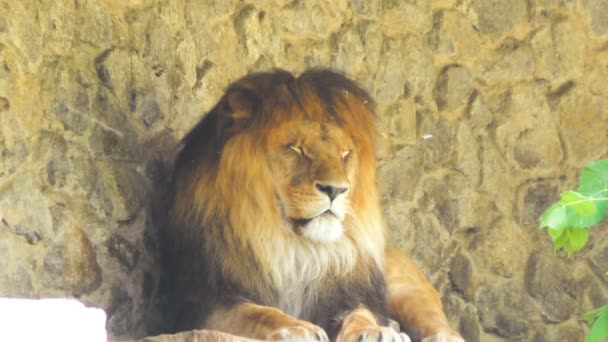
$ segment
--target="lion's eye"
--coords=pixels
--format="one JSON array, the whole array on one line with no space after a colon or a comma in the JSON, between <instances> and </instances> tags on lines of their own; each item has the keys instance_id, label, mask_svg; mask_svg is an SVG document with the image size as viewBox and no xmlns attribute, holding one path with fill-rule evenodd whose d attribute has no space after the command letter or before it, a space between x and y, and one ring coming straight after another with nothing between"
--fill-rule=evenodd
<instances>
[{"instance_id":1,"label":"lion's eye","mask_svg":"<svg viewBox=\"0 0 608 342\"><path fill-rule=\"evenodd\" d=\"M301 155L303 155L303 151L301 147L296 146L292 145L288 145L289 148L294 151Z\"/></svg>"},{"instance_id":2,"label":"lion's eye","mask_svg":"<svg viewBox=\"0 0 608 342\"><path fill-rule=\"evenodd\" d=\"M343 150L340 155L341 155L342 160L343 159L345 159L350 155L351 151L352 150L347 149L345 150Z\"/></svg>"}]
</instances>

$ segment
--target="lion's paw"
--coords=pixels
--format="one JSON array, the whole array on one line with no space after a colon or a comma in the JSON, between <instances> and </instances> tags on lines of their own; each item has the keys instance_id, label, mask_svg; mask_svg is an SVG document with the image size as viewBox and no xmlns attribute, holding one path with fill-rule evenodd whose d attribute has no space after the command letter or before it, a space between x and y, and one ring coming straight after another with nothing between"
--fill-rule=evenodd
<instances>
[{"instance_id":1,"label":"lion's paw","mask_svg":"<svg viewBox=\"0 0 608 342\"><path fill-rule=\"evenodd\" d=\"M362 342L411 342L409 336L404 333L401 333L390 327L372 327L362 331L358 336L354 336L353 341Z\"/></svg>"},{"instance_id":2,"label":"lion's paw","mask_svg":"<svg viewBox=\"0 0 608 342\"><path fill-rule=\"evenodd\" d=\"M294 326L284 327L270 334L271 335L267 338L274 341L297 342L313 342L311 341L320 342L329 342L329 339L325 331L319 327L312 324L303 324Z\"/></svg>"},{"instance_id":3,"label":"lion's paw","mask_svg":"<svg viewBox=\"0 0 608 342\"><path fill-rule=\"evenodd\" d=\"M438 334L426 337L421 340L421 342L465 342L465 340L457 334L455 333L438 333Z\"/></svg>"}]
</instances>

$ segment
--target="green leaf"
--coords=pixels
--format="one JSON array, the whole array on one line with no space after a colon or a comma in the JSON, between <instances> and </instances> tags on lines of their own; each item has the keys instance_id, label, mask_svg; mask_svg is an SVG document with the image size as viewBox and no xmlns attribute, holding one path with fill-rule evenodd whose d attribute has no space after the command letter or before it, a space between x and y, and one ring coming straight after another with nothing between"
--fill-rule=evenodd
<instances>
[{"instance_id":1,"label":"green leaf","mask_svg":"<svg viewBox=\"0 0 608 342\"><path fill-rule=\"evenodd\" d=\"M608 335L608 305L606 305L601 308L597 310L592 311L591 313L598 312L594 322L588 334L585 339L585 342L602 342ZM586 314L584 317L588 315Z\"/></svg>"},{"instance_id":2,"label":"green leaf","mask_svg":"<svg viewBox=\"0 0 608 342\"><path fill-rule=\"evenodd\" d=\"M573 227L588 227L596 222L594 221L595 216L584 216L580 215L570 206L566 206L562 205L561 202L556 203L546 210L541 216L541 227L548 227L556 229L563 229Z\"/></svg>"},{"instance_id":3,"label":"green leaf","mask_svg":"<svg viewBox=\"0 0 608 342\"><path fill-rule=\"evenodd\" d=\"M575 228L573 229L567 230L568 236L569 237L568 242L565 246L566 251L569 257L575 252L581 249L585 246L589 239L589 232L587 229L579 228Z\"/></svg>"},{"instance_id":4,"label":"green leaf","mask_svg":"<svg viewBox=\"0 0 608 342\"><path fill-rule=\"evenodd\" d=\"M584 247L588 241L589 237L589 231L584 228L571 228L557 229L549 228L548 232L553 241L554 245L554 251L557 252L561 249L565 250L568 256L571 256L574 252L578 251Z\"/></svg>"},{"instance_id":5,"label":"green leaf","mask_svg":"<svg viewBox=\"0 0 608 342\"><path fill-rule=\"evenodd\" d=\"M608 208L608 160L601 160L588 164L583 170L579 179L579 187L577 191L567 191L562 193L560 200L547 209L540 217L541 227L548 227L548 233L553 241L555 253L563 248L569 256L573 253L583 248L589 239L589 233L586 229L602 220Z\"/></svg>"},{"instance_id":6,"label":"green leaf","mask_svg":"<svg viewBox=\"0 0 608 342\"><path fill-rule=\"evenodd\" d=\"M549 228L548 231L549 234L552 239L554 247L554 251L556 254L559 250L563 249L566 244L568 240L567 234L565 233L568 229L553 229Z\"/></svg>"},{"instance_id":7,"label":"green leaf","mask_svg":"<svg viewBox=\"0 0 608 342\"><path fill-rule=\"evenodd\" d=\"M546 210L541 216L541 227L547 227L555 229L563 229L569 227L568 218L567 207L562 206L559 202L554 204Z\"/></svg>"},{"instance_id":8,"label":"green leaf","mask_svg":"<svg viewBox=\"0 0 608 342\"><path fill-rule=\"evenodd\" d=\"M561 205L571 207L578 215L585 216L594 216L597 211L597 207L593 199L574 191L566 191L561 194L561 198L559 202Z\"/></svg>"},{"instance_id":9,"label":"green leaf","mask_svg":"<svg viewBox=\"0 0 608 342\"><path fill-rule=\"evenodd\" d=\"M583 195L577 192L567 191L562 194L560 201L554 204L541 215L541 227L548 227L558 229L562 229L572 227L589 227L599 222L603 219L605 208L601 208L598 201L592 198Z\"/></svg>"},{"instance_id":10,"label":"green leaf","mask_svg":"<svg viewBox=\"0 0 608 342\"><path fill-rule=\"evenodd\" d=\"M583 318L587 321L588 325L592 325L595 320L602 315L608 315L608 304L589 312L583 314Z\"/></svg>"},{"instance_id":11,"label":"green leaf","mask_svg":"<svg viewBox=\"0 0 608 342\"><path fill-rule=\"evenodd\" d=\"M548 228L547 231L551 238L554 243L555 243L555 241L559 239L566 229L558 229Z\"/></svg>"},{"instance_id":12,"label":"green leaf","mask_svg":"<svg viewBox=\"0 0 608 342\"><path fill-rule=\"evenodd\" d=\"M608 159L604 160L600 160L589 163L582 171L579 180L579 187L577 191L588 196L592 196L600 192L608 190Z\"/></svg>"},{"instance_id":13,"label":"green leaf","mask_svg":"<svg viewBox=\"0 0 608 342\"><path fill-rule=\"evenodd\" d=\"M592 162L590 163L583 169L579 178L579 188L576 190L581 194L588 197L598 199L596 202L597 210L594 221L599 223L603 218L608 207L608 159Z\"/></svg>"}]
</instances>

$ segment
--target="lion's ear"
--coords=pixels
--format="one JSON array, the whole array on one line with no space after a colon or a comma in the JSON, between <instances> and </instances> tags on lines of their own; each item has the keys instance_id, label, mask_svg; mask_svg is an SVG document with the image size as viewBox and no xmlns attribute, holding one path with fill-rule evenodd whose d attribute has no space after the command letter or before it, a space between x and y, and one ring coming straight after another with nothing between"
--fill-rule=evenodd
<instances>
[{"instance_id":1,"label":"lion's ear","mask_svg":"<svg viewBox=\"0 0 608 342\"><path fill-rule=\"evenodd\" d=\"M259 101L257 96L251 91L245 88L236 88L234 89L230 89L225 95L222 101L222 108L220 117L218 121L217 129L224 142L234 135L240 132L248 127L259 106Z\"/></svg>"},{"instance_id":2,"label":"lion's ear","mask_svg":"<svg viewBox=\"0 0 608 342\"><path fill-rule=\"evenodd\" d=\"M226 93L228 107L229 106L234 112L251 112L254 108L257 102L257 96L247 89L243 88L238 88L229 91L227 95Z\"/></svg>"},{"instance_id":3,"label":"lion's ear","mask_svg":"<svg viewBox=\"0 0 608 342\"><path fill-rule=\"evenodd\" d=\"M222 153L225 143L233 137L249 127L257 114L262 103L253 91L244 87L231 87L220 100L205 116L183 139L181 143L183 147L175 165L189 163L202 155L215 159Z\"/></svg>"}]
</instances>

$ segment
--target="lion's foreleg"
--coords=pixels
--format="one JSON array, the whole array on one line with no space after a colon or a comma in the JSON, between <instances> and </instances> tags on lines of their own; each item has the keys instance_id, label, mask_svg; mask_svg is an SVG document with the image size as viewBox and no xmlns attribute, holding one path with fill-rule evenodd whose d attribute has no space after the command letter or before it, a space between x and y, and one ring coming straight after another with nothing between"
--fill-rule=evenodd
<instances>
[{"instance_id":1,"label":"lion's foreleg","mask_svg":"<svg viewBox=\"0 0 608 342\"><path fill-rule=\"evenodd\" d=\"M297 319L287 314L276 308L256 304L249 302L240 302L230 306L218 306L210 315L205 324L205 329L218 330L237 335L266 340L304 340L329 341L327 335L323 329L309 322Z\"/></svg>"},{"instance_id":2,"label":"lion's foreleg","mask_svg":"<svg viewBox=\"0 0 608 342\"><path fill-rule=\"evenodd\" d=\"M397 319L402 327L407 327L414 333L421 336L423 341L436 341L457 342L463 340L455 330L450 327L446 316L443 311L440 297L421 271L410 258L395 249L388 249L386 257L386 277L391 315Z\"/></svg>"}]
</instances>

